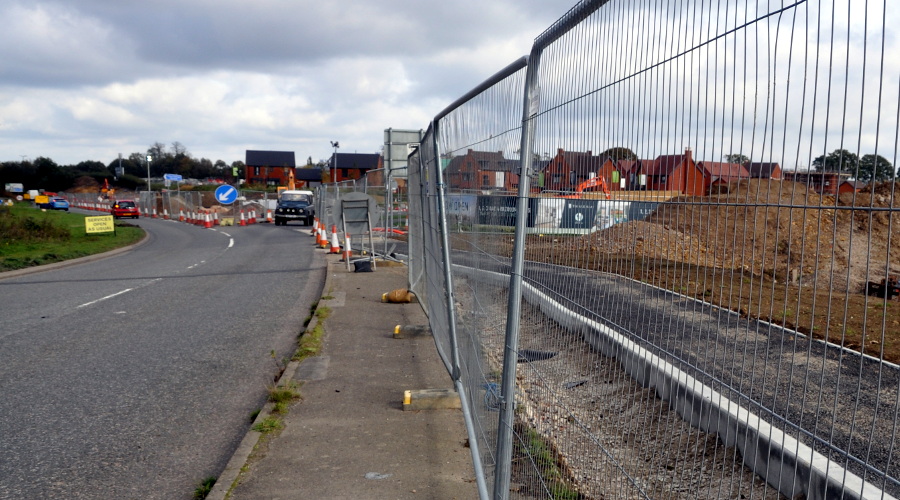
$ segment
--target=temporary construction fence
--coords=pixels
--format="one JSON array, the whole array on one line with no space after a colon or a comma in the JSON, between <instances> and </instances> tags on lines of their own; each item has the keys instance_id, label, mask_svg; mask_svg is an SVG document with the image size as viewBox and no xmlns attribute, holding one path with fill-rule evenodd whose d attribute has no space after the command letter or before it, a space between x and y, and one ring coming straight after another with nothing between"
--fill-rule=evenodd
<instances>
[{"instance_id":1,"label":"temporary construction fence","mask_svg":"<svg viewBox=\"0 0 900 500\"><path fill-rule=\"evenodd\" d=\"M900 15L885 2L799 2L774 5L740 2L628 3L584 0L537 38L530 54L512 63L436 116L409 164L409 284L426 309L438 351L461 397L481 498L894 498L900 496L900 459L897 452L900 375L900 238L894 172L900 111L900 65L895 58L900 40L888 33ZM575 193L576 186L602 175L609 195Z\"/></svg>"},{"instance_id":2,"label":"temporary construction fence","mask_svg":"<svg viewBox=\"0 0 900 500\"><path fill-rule=\"evenodd\" d=\"M408 228L408 195L406 179L407 173L406 168L396 168L392 170L380 169L368 171L362 178L323 185L317 188L315 199L316 215L327 230L333 227L340 233L341 246L348 247L356 252L390 258L395 246L392 242L394 237L406 235ZM371 205L369 216L371 227L353 234L353 231L346 231L340 215L342 202L351 193L362 193L369 197Z\"/></svg>"},{"instance_id":3,"label":"temporary construction fence","mask_svg":"<svg viewBox=\"0 0 900 500\"><path fill-rule=\"evenodd\" d=\"M127 196L136 200L141 217L173 220L208 227L222 225L244 226L250 224L272 222L272 214L277 203L277 193L248 190L240 190L236 201L231 204L223 204L216 200L214 191L143 191ZM111 207L115 200L95 193L65 193L73 207L101 212L110 213Z\"/></svg>"}]
</instances>

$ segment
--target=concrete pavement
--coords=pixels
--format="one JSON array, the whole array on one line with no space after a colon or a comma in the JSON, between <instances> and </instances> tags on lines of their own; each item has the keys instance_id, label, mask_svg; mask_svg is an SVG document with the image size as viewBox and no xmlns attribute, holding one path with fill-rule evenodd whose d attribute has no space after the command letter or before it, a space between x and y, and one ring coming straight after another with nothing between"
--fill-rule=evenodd
<instances>
[{"instance_id":1,"label":"concrete pavement","mask_svg":"<svg viewBox=\"0 0 900 500\"><path fill-rule=\"evenodd\" d=\"M381 303L382 293L407 286L406 267L380 265L371 273L349 273L337 255L328 255L328 274L320 307L328 307L331 315L324 320L325 337L321 355L287 367L282 380L289 377L301 382L302 400L292 406L279 433L259 439L259 434L251 431L207 498L258 499L470 499L478 497L471 455L460 409L403 411L404 390L452 389L451 381L438 356L432 336L413 336L401 339L394 338L395 325L424 325L427 321L420 305Z\"/></svg>"}]
</instances>

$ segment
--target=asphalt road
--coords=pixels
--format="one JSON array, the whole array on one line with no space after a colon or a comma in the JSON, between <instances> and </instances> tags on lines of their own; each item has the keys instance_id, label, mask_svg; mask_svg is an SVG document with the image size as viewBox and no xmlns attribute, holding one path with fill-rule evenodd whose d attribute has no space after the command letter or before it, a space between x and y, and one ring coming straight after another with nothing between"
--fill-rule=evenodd
<instances>
[{"instance_id":1,"label":"asphalt road","mask_svg":"<svg viewBox=\"0 0 900 500\"><path fill-rule=\"evenodd\" d=\"M279 370L276 362L290 355L314 300L321 296L326 260L314 251L311 238L301 226L276 227L268 224L210 230L169 221L142 219L136 222L148 231L151 239L130 252L93 262L0 280L0 498L128 499L189 499L202 479L219 474L250 425L250 414L264 404L267 388Z\"/></svg>"}]
</instances>

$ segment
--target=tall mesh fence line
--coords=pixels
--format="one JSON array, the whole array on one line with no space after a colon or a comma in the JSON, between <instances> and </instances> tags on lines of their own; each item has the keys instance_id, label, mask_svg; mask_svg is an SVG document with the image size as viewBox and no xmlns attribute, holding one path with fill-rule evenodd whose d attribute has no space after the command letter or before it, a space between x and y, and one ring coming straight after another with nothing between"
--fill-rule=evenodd
<instances>
[{"instance_id":1,"label":"tall mesh fence line","mask_svg":"<svg viewBox=\"0 0 900 500\"><path fill-rule=\"evenodd\" d=\"M581 2L537 39L525 69L472 91L436 117L409 167L410 285L425 304L439 350L467 403L469 433L477 438L476 469L494 498L795 498L891 498L900 496L896 443L900 360L900 267L895 172L900 86L899 40L889 32L900 14L883 2L852 4L846 0L828 3Z\"/></svg>"}]
</instances>

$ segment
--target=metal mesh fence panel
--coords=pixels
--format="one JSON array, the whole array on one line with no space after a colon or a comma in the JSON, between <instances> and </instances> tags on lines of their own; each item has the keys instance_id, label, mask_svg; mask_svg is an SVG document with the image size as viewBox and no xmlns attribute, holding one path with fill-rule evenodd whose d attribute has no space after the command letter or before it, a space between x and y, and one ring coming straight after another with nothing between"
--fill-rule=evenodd
<instances>
[{"instance_id":1,"label":"metal mesh fence panel","mask_svg":"<svg viewBox=\"0 0 900 500\"><path fill-rule=\"evenodd\" d=\"M375 253L386 259L393 259L392 254L399 251L397 237L405 241L408 228L408 193L406 184L407 168L400 168L390 171L383 169L369 170L357 185L358 192L364 192L374 200L376 208L372 216L372 223L374 234ZM401 250L405 252L405 247Z\"/></svg>"},{"instance_id":2,"label":"metal mesh fence panel","mask_svg":"<svg viewBox=\"0 0 900 500\"><path fill-rule=\"evenodd\" d=\"M557 465L565 485L592 496L732 498L742 496L875 496L900 494L894 444L899 377L892 353L883 346L896 332L888 301L866 294L866 281L885 282L900 268L892 247L893 175L857 191L860 180L872 180L862 164L848 169L846 162L869 153L895 157L898 67L883 65L885 6L872 4L851 13L849 2L771 5L685 2L640 6L612 2L559 31L555 25L543 36L550 41L532 56L541 98L533 116L534 152L545 159L543 189L571 191L562 198L533 197L536 214L557 229L551 238L535 227L525 239L524 294L528 303L521 317L517 390L521 428L514 439L525 449L538 437L558 457L554 464L542 464L537 453L528 453L548 497ZM575 191L601 176L611 201L597 201ZM841 195L844 180L854 185ZM859 47L851 39L872 41Z\"/></svg>"},{"instance_id":3,"label":"metal mesh fence panel","mask_svg":"<svg viewBox=\"0 0 900 500\"><path fill-rule=\"evenodd\" d=\"M437 118L410 171L410 282L427 300L429 317L443 351L455 353L487 479L498 469L496 498L891 498L900 496L900 475L894 445L897 436L900 346L898 231L895 174L900 68L894 56L900 42L888 32L900 15L883 2L839 2L826 3L582 2L536 40L527 71L465 97ZM495 411L512 403L496 387L514 382L511 459L501 453L503 437ZM452 278L438 277L443 252L450 256ZM514 360L512 373L499 371L503 360ZM446 311L435 310L450 296Z\"/></svg>"}]
</instances>

